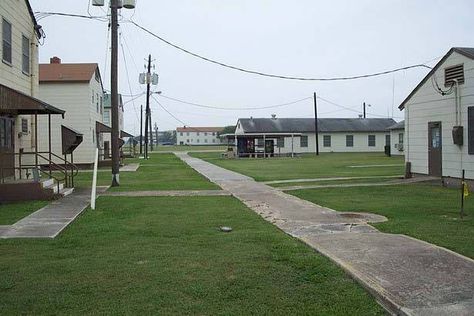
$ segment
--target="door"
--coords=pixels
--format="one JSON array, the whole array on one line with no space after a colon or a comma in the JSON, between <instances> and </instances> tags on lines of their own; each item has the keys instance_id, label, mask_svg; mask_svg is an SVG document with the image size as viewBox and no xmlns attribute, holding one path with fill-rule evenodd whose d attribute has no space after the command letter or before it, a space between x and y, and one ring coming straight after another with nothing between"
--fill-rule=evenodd
<instances>
[{"instance_id":1,"label":"door","mask_svg":"<svg viewBox=\"0 0 474 316\"><path fill-rule=\"evenodd\" d=\"M0 178L5 178L14 176L15 172L14 167L15 165L14 160L14 119L7 117L0 117Z\"/></svg>"},{"instance_id":2,"label":"door","mask_svg":"<svg viewBox=\"0 0 474 316\"><path fill-rule=\"evenodd\" d=\"M109 141L105 141L104 144L104 159L109 159L110 157L110 145Z\"/></svg>"},{"instance_id":3,"label":"door","mask_svg":"<svg viewBox=\"0 0 474 316\"><path fill-rule=\"evenodd\" d=\"M428 159L429 175L436 176L442 176L442 135L441 122L428 122Z\"/></svg>"},{"instance_id":4,"label":"door","mask_svg":"<svg viewBox=\"0 0 474 316\"><path fill-rule=\"evenodd\" d=\"M268 154L273 154L274 152L274 140L272 139L270 140L265 140L265 152Z\"/></svg>"}]
</instances>

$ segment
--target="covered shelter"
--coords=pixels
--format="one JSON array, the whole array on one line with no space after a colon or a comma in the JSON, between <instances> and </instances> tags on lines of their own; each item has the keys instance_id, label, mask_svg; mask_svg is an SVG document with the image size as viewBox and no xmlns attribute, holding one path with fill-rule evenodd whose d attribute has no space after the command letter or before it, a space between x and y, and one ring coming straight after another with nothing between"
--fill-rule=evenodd
<instances>
[{"instance_id":1,"label":"covered shelter","mask_svg":"<svg viewBox=\"0 0 474 316\"><path fill-rule=\"evenodd\" d=\"M25 170L33 168L39 171L40 160L44 161L51 166L53 154L51 148L51 141L52 137L51 128L51 115L60 115L64 116L65 111L16 90L0 84L0 179L4 182L6 178L21 179ZM20 115L32 115L34 122L34 130L33 139L34 147L28 151L19 150L15 140L17 138L14 131L14 120ZM42 152L38 151L38 115L48 115L48 152ZM33 156L32 163L25 164L23 158L26 156ZM26 121L26 126L22 126L22 128L28 129L28 124Z\"/></svg>"},{"instance_id":2,"label":"covered shelter","mask_svg":"<svg viewBox=\"0 0 474 316\"><path fill-rule=\"evenodd\" d=\"M295 154L294 147L294 141L295 137L300 137L302 133L288 133L256 132L258 133L234 134L224 134L220 137L227 139L228 146L235 148L235 153L237 157L261 157L265 158L269 157L285 155L290 155L292 158ZM282 153L281 151L280 140L290 136L292 143L290 153Z\"/></svg>"}]
</instances>

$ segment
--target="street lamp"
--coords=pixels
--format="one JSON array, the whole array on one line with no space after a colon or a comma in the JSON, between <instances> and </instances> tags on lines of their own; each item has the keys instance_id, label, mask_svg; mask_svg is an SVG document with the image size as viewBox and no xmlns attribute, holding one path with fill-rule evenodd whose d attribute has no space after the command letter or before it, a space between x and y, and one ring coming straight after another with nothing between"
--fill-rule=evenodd
<instances>
[{"instance_id":1,"label":"street lamp","mask_svg":"<svg viewBox=\"0 0 474 316\"><path fill-rule=\"evenodd\" d=\"M135 8L136 0L110 0L111 18L111 95L112 129L111 135L112 163L112 187L120 185L119 175L120 159L119 132L119 123L118 94L118 10L122 8L131 9ZM92 3L95 6L104 6L104 0L93 0Z\"/></svg>"}]
</instances>

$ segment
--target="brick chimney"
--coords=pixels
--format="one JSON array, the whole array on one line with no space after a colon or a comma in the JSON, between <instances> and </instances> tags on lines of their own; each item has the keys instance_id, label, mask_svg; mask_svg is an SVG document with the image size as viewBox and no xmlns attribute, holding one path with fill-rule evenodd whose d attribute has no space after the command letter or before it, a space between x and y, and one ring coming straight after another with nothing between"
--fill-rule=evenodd
<instances>
[{"instance_id":1,"label":"brick chimney","mask_svg":"<svg viewBox=\"0 0 474 316\"><path fill-rule=\"evenodd\" d=\"M50 64L61 64L61 59L59 57L55 56L51 58L50 59Z\"/></svg>"}]
</instances>

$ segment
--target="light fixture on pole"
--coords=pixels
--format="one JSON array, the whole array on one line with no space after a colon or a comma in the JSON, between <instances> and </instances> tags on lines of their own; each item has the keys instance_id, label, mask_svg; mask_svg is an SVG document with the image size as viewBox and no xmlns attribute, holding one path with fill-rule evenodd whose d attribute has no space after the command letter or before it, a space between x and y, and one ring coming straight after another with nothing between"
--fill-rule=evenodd
<instances>
[{"instance_id":1,"label":"light fixture on pole","mask_svg":"<svg viewBox=\"0 0 474 316\"><path fill-rule=\"evenodd\" d=\"M118 10L123 7L129 9L135 8L135 0L110 0L111 23L110 27L111 31L111 115L112 126L111 137L112 161L112 187L120 185L119 173L120 163L119 125L118 86ZM104 0L93 0L92 3L95 6L104 6Z\"/></svg>"}]
</instances>

